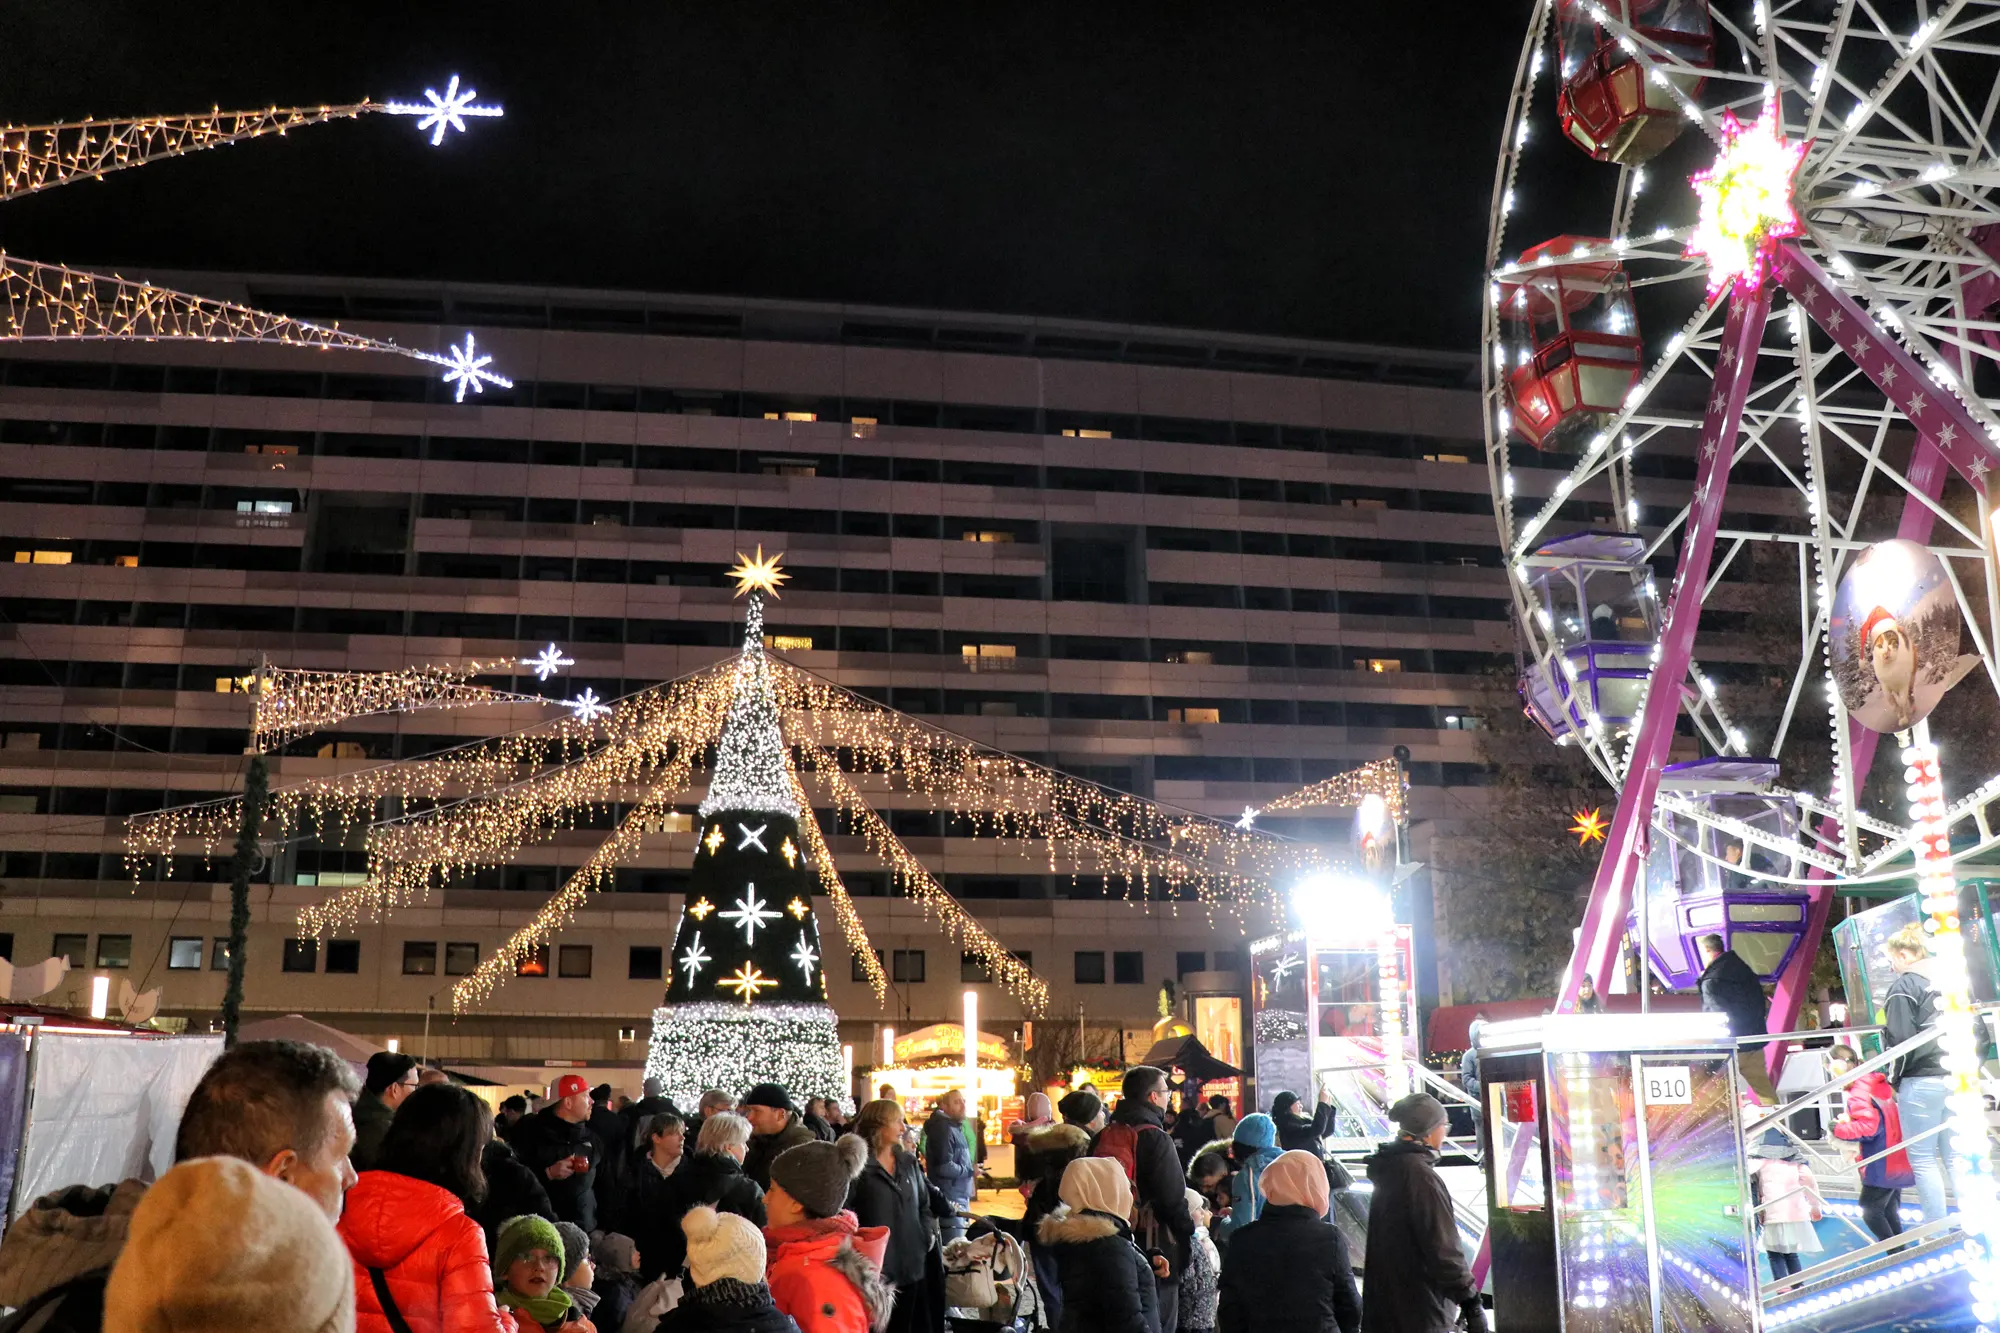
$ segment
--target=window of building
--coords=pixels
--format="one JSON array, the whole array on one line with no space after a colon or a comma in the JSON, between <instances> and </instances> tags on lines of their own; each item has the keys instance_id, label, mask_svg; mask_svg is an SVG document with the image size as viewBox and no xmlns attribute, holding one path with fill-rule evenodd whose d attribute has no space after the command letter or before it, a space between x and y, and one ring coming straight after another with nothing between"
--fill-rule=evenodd
<instances>
[{"instance_id":1,"label":"window of building","mask_svg":"<svg viewBox=\"0 0 2000 1333\"><path fill-rule=\"evenodd\" d=\"M858 982L864 982L868 980L868 974L865 964L863 955L858 951L851 954L851 980ZM883 965L884 959L883 951L875 948L874 953L878 967Z\"/></svg>"},{"instance_id":2,"label":"window of building","mask_svg":"<svg viewBox=\"0 0 2000 1333\"><path fill-rule=\"evenodd\" d=\"M283 944L282 970L287 973L311 973L317 971L318 940L309 938L287 938Z\"/></svg>"},{"instance_id":3,"label":"window of building","mask_svg":"<svg viewBox=\"0 0 2000 1333\"><path fill-rule=\"evenodd\" d=\"M966 983L990 982L990 967L984 958L972 952L966 951L961 953L960 980Z\"/></svg>"},{"instance_id":4,"label":"window of building","mask_svg":"<svg viewBox=\"0 0 2000 1333\"><path fill-rule=\"evenodd\" d=\"M72 553L67 551L35 550L17 550L14 554L14 563L22 563L64 565L72 563Z\"/></svg>"},{"instance_id":5,"label":"window of building","mask_svg":"<svg viewBox=\"0 0 2000 1333\"><path fill-rule=\"evenodd\" d=\"M788 634L767 635L767 645L777 651L785 652L798 651L809 651L813 649L813 639L811 635Z\"/></svg>"},{"instance_id":6,"label":"window of building","mask_svg":"<svg viewBox=\"0 0 2000 1333\"><path fill-rule=\"evenodd\" d=\"M11 961L13 949L13 934L9 932L0 932L0 961Z\"/></svg>"},{"instance_id":7,"label":"window of building","mask_svg":"<svg viewBox=\"0 0 2000 1333\"><path fill-rule=\"evenodd\" d=\"M629 951L628 974L629 979L659 980L663 978L663 949L659 946L631 946Z\"/></svg>"},{"instance_id":8,"label":"window of building","mask_svg":"<svg viewBox=\"0 0 2000 1333\"><path fill-rule=\"evenodd\" d=\"M169 970L200 970L203 964L204 940L200 937L172 937L169 942L168 963Z\"/></svg>"},{"instance_id":9,"label":"window of building","mask_svg":"<svg viewBox=\"0 0 2000 1333\"><path fill-rule=\"evenodd\" d=\"M1206 951L1183 951L1176 952L1176 968L1177 976L1185 976L1190 973L1206 971Z\"/></svg>"},{"instance_id":10,"label":"window of building","mask_svg":"<svg viewBox=\"0 0 2000 1333\"><path fill-rule=\"evenodd\" d=\"M1399 673L1404 669L1401 659L1379 658L1356 659L1356 667L1372 673Z\"/></svg>"},{"instance_id":11,"label":"window of building","mask_svg":"<svg viewBox=\"0 0 2000 1333\"><path fill-rule=\"evenodd\" d=\"M1012 951L1012 956L1024 967L1032 969L1033 965L1033 951L1018 950Z\"/></svg>"},{"instance_id":12,"label":"window of building","mask_svg":"<svg viewBox=\"0 0 2000 1333\"><path fill-rule=\"evenodd\" d=\"M1167 721L1173 723L1200 724L1216 724L1220 722L1220 712L1219 708L1176 707L1167 709Z\"/></svg>"},{"instance_id":13,"label":"window of building","mask_svg":"<svg viewBox=\"0 0 2000 1333\"><path fill-rule=\"evenodd\" d=\"M1144 984L1144 951L1116 951L1113 955L1113 981L1117 984Z\"/></svg>"},{"instance_id":14,"label":"window of building","mask_svg":"<svg viewBox=\"0 0 2000 1333\"><path fill-rule=\"evenodd\" d=\"M98 937L96 956L96 966L105 969L127 969L131 966L132 938L129 934L103 934Z\"/></svg>"},{"instance_id":15,"label":"window of building","mask_svg":"<svg viewBox=\"0 0 2000 1333\"><path fill-rule=\"evenodd\" d=\"M447 942L445 946L445 976L471 976L478 968L480 959L480 945L475 942Z\"/></svg>"},{"instance_id":16,"label":"window of building","mask_svg":"<svg viewBox=\"0 0 2000 1333\"><path fill-rule=\"evenodd\" d=\"M549 973L549 946L543 943L523 952L516 959L516 977L547 977Z\"/></svg>"},{"instance_id":17,"label":"window of building","mask_svg":"<svg viewBox=\"0 0 2000 1333\"><path fill-rule=\"evenodd\" d=\"M1485 730L1487 721L1482 715L1449 713L1444 715L1442 722L1444 728L1464 731Z\"/></svg>"},{"instance_id":18,"label":"window of building","mask_svg":"<svg viewBox=\"0 0 2000 1333\"><path fill-rule=\"evenodd\" d=\"M246 514L289 514L293 512L293 502L288 500L246 500L236 501L236 512Z\"/></svg>"},{"instance_id":19,"label":"window of building","mask_svg":"<svg viewBox=\"0 0 2000 1333\"><path fill-rule=\"evenodd\" d=\"M1214 955L1213 970L1241 972L1245 970L1245 956L1241 950L1217 950Z\"/></svg>"},{"instance_id":20,"label":"window of building","mask_svg":"<svg viewBox=\"0 0 2000 1333\"><path fill-rule=\"evenodd\" d=\"M404 975L435 975L437 968L437 941L405 940L403 947L402 971Z\"/></svg>"},{"instance_id":21,"label":"window of building","mask_svg":"<svg viewBox=\"0 0 2000 1333\"><path fill-rule=\"evenodd\" d=\"M565 978L589 978L592 974L592 945L559 945L558 960L558 975Z\"/></svg>"},{"instance_id":22,"label":"window of building","mask_svg":"<svg viewBox=\"0 0 2000 1333\"><path fill-rule=\"evenodd\" d=\"M361 941L352 939L336 939L327 942L325 971L330 974L359 974Z\"/></svg>"},{"instance_id":23,"label":"window of building","mask_svg":"<svg viewBox=\"0 0 2000 1333\"><path fill-rule=\"evenodd\" d=\"M79 934L58 933L54 936L51 947L51 955L66 958L73 969L81 969L85 967L88 953L88 934Z\"/></svg>"},{"instance_id":24,"label":"window of building","mask_svg":"<svg viewBox=\"0 0 2000 1333\"><path fill-rule=\"evenodd\" d=\"M1105 952L1099 951L1076 951L1075 956L1074 980L1076 984L1100 985L1106 983L1106 971Z\"/></svg>"},{"instance_id":25,"label":"window of building","mask_svg":"<svg viewBox=\"0 0 2000 1333\"><path fill-rule=\"evenodd\" d=\"M898 950L893 951L891 980L900 983L921 983L926 980L925 950Z\"/></svg>"},{"instance_id":26,"label":"window of building","mask_svg":"<svg viewBox=\"0 0 2000 1333\"><path fill-rule=\"evenodd\" d=\"M212 943L211 960L210 967L212 971L228 971L230 964L230 945L227 937L214 937Z\"/></svg>"}]
</instances>

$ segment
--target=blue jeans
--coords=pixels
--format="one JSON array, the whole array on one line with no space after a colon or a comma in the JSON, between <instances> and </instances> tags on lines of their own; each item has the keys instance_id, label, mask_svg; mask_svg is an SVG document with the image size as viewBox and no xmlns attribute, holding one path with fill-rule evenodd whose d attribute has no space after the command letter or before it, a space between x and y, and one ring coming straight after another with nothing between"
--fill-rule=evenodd
<instances>
[{"instance_id":1,"label":"blue jeans","mask_svg":"<svg viewBox=\"0 0 2000 1333\"><path fill-rule=\"evenodd\" d=\"M1903 1133L1914 1174L1918 1201L1927 1222L1939 1220L1947 1214L1945 1173L1943 1167L1946 1132L1933 1134L1918 1142L1907 1142L1943 1123L1950 1080L1939 1076L1904 1077L1897 1091Z\"/></svg>"}]
</instances>

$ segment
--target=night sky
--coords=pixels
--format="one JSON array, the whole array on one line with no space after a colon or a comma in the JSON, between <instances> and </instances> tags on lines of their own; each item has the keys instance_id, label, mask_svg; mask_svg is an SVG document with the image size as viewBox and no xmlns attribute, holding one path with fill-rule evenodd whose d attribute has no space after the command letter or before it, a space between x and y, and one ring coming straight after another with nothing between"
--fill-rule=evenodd
<instances>
[{"instance_id":1,"label":"night sky","mask_svg":"<svg viewBox=\"0 0 2000 1333\"><path fill-rule=\"evenodd\" d=\"M0 26L8 67L0 116L12 124L88 116L414 96L456 71L508 112L433 150L410 123L377 118L220 151L14 202L0 216L0 245L24 256L145 275L151 268L201 268L578 285L1049 315L1476 350L1480 259L1500 117L1526 17L1526 0L1377 5L1335 0L1290 5L821 3L597 4L109 3L7 5Z\"/></svg>"}]
</instances>

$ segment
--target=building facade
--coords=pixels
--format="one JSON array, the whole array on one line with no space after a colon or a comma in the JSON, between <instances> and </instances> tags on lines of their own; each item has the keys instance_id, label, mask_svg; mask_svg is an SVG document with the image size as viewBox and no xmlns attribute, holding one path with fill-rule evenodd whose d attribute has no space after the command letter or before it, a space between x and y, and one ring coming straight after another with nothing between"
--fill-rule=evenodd
<instances>
[{"instance_id":1,"label":"building facade","mask_svg":"<svg viewBox=\"0 0 2000 1333\"><path fill-rule=\"evenodd\" d=\"M212 344L10 347L0 372L0 832L0 946L17 964L64 952L78 966L52 1002L79 1003L95 973L163 989L162 1012L205 1025L221 1002L224 862L147 866L136 883L121 861L123 817L239 789L249 706L235 685L261 661L345 671L524 656L553 641L577 661L568 684L608 698L706 666L733 650L742 621L721 574L739 550L783 551L791 581L770 611L770 642L795 663L979 741L1175 805L1220 815L1407 746L1418 858L1431 832L1479 799L1478 693L1515 666L1468 356L1040 320L598 292L183 274L178 285L428 347L473 330L516 386L458 403L403 361ZM474 1066L640 1058L692 846L666 830L557 943L544 975L519 978L453 1023L446 991L554 889L601 833L582 829L526 851L515 863L319 946L299 937L295 912L361 873L358 849L309 843L273 847L254 894L245 1013L301 1012ZM1174 903L1130 904L909 808L893 814L896 832L1054 990L1050 1019L1112 1030L1150 1026L1161 980L1240 967L1248 930ZM832 997L860 1051L880 1032L951 1018L979 974L889 884L858 839L832 842L895 986L886 1010L836 961ZM418 754L503 729L505 709L367 718L292 746L273 762L272 785ZM1344 842L1343 811L1267 825L1292 835ZM982 1006L995 1028L1018 1027L1018 1008L996 992Z\"/></svg>"}]
</instances>

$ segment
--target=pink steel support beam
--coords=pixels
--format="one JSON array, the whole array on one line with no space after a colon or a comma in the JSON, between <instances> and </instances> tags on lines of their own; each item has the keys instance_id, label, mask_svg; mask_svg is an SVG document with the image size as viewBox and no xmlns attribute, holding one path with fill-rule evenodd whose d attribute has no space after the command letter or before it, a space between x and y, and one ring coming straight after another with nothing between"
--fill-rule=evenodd
<instances>
[{"instance_id":1,"label":"pink steel support beam","mask_svg":"<svg viewBox=\"0 0 2000 1333\"><path fill-rule=\"evenodd\" d=\"M1687 674L1741 415L1751 385L1770 302L1768 287L1747 294L1739 288L1731 297L1712 392L1703 422L1697 480L1678 557L1676 575L1665 606L1659 650L1635 736L1624 785L1595 878L1578 944L1562 977L1557 1002L1558 1012L1572 1011L1580 976L1590 974L1599 993L1605 993L1620 952L1661 773L1668 759L1680 709L1680 683Z\"/></svg>"}]
</instances>

